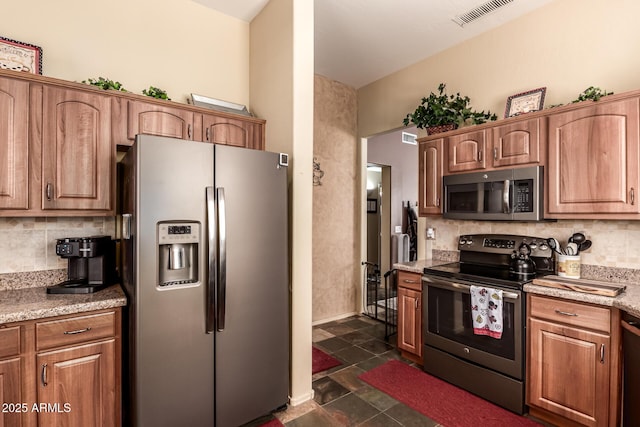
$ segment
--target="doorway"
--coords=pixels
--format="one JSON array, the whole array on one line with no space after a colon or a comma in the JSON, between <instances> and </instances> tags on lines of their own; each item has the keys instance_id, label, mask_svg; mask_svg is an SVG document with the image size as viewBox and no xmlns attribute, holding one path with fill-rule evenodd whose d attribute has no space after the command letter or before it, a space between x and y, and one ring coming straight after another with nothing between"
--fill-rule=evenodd
<instances>
[{"instance_id":1,"label":"doorway","mask_svg":"<svg viewBox=\"0 0 640 427\"><path fill-rule=\"evenodd\" d=\"M383 320L385 316L384 310L385 306L378 302L385 300L385 291L384 274L390 270L391 266L390 240L391 218L390 212L391 188L391 166L367 163L366 208L366 257L363 281L363 293L364 299L363 304L366 314L376 319Z\"/></svg>"}]
</instances>

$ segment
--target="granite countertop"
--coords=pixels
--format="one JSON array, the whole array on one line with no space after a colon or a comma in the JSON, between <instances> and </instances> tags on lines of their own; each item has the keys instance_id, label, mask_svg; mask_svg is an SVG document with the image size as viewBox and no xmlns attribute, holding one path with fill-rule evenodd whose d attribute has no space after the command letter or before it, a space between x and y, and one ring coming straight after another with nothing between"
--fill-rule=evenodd
<instances>
[{"instance_id":1,"label":"granite countertop","mask_svg":"<svg viewBox=\"0 0 640 427\"><path fill-rule=\"evenodd\" d=\"M120 285L116 284L97 292L88 294L46 294L46 287L64 280L64 271L53 270L49 271L5 274L0 275L0 324L30 320L124 306L128 303Z\"/></svg>"},{"instance_id":2,"label":"granite countertop","mask_svg":"<svg viewBox=\"0 0 640 427\"><path fill-rule=\"evenodd\" d=\"M635 316L640 317L640 283L633 282L625 283L626 287L625 291L615 297L610 297L580 292L529 284L524 286L524 291L533 294L562 298L575 301L595 304L617 308L630 314ZM431 259L429 260L420 260L412 262L394 263L393 268L405 271L422 274L424 268L446 263L451 262L451 259ZM598 271L598 269L592 267L589 271L597 279L608 281L612 278L618 277L609 271ZM626 274L632 279L638 276Z\"/></svg>"},{"instance_id":3,"label":"granite countertop","mask_svg":"<svg viewBox=\"0 0 640 427\"><path fill-rule=\"evenodd\" d=\"M398 263L393 264L393 268L396 269L409 272L423 274L424 268L447 263L452 261L432 259L427 260L423 259L424 260L419 260L410 262L406 262Z\"/></svg>"},{"instance_id":4,"label":"granite countertop","mask_svg":"<svg viewBox=\"0 0 640 427\"><path fill-rule=\"evenodd\" d=\"M596 304L604 306L614 307L627 312L632 315L640 317L640 284L626 284L626 288L624 292L615 297L611 297L592 294L581 292L548 287L530 284L524 285L524 291L528 293L561 298L575 301Z\"/></svg>"}]
</instances>

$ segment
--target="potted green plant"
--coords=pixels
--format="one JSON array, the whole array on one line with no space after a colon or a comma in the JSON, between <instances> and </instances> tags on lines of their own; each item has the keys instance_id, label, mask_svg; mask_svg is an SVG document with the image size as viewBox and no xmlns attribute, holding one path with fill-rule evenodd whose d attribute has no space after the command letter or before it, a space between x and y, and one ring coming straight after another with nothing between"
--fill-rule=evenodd
<instances>
[{"instance_id":1,"label":"potted green plant","mask_svg":"<svg viewBox=\"0 0 640 427\"><path fill-rule=\"evenodd\" d=\"M82 83L91 85L96 86L104 90L114 90L119 91L128 92L122 85L121 83L107 78L99 77L98 79L94 79L90 78L82 81Z\"/></svg>"},{"instance_id":2,"label":"potted green plant","mask_svg":"<svg viewBox=\"0 0 640 427\"><path fill-rule=\"evenodd\" d=\"M403 123L406 127L413 123L418 128L427 130L427 134L432 134L451 130L465 125L480 124L490 120L497 120L497 115L487 111L486 113L483 111L479 112L472 110L469 104L471 99L467 96L461 96L459 92L454 95L446 95L446 84L440 83L437 94L431 92L428 97L423 97L420 104L413 113L410 113L404 118Z\"/></svg>"},{"instance_id":3,"label":"potted green plant","mask_svg":"<svg viewBox=\"0 0 640 427\"><path fill-rule=\"evenodd\" d=\"M147 96L159 99L170 100L172 99L168 97L167 92L162 89L152 86L151 85L147 91L147 89L143 89L142 93Z\"/></svg>"}]
</instances>

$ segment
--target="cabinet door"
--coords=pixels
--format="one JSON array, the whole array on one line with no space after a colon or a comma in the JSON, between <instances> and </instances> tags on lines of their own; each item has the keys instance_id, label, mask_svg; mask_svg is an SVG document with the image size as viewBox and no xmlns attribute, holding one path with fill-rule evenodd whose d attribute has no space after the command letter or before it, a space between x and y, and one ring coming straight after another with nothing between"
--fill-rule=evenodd
<instances>
[{"instance_id":1,"label":"cabinet door","mask_svg":"<svg viewBox=\"0 0 640 427\"><path fill-rule=\"evenodd\" d=\"M640 213L640 204L637 199L640 181L639 172L639 154L640 138L639 129L639 99L629 99L609 103L595 102L584 108L549 116L548 213L583 213L587 214L612 213Z\"/></svg>"},{"instance_id":2,"label":"cabinet door","mask_svg":"<svg viewBox=\"0 0 640 427\"><path fill-rule=\"evenodd\" d=\"M609 336L566 325L562 325L531 318L529 331L530 337L530 376L528 385L530 404L579 423L586 426L608 426L610 362L612 353Z\"/></svg>"},{"instance_id":3,"label":"cabinet door","mask_svg":"<svg viewBox=\"0 0 640 427\"><path fill-rule=\"evenodd\" d=\"M167 107L139 101L128 101L128 139L134 140L136 134L146 134L192 140L198 140L201 138L194 138L194 113L190 111L177 108Z\"/></svg>"},{"instance_id":4,"label":"cabinet door","mask_svg":"<svg viewBox=\"0 0 640 427\"><path fill-rule=\"evenodd\" d=\"M204 133L203 140L207 142L257 149L264 149L264 124L204 114L202 118Z\"/></svg>"},{"instance_id":5,"label":"cabinet door","mask_svg":"<svg viewBox=\"0 0 640 427\"><path fill-rule=\"evenodd\" d=\"M543 119L539 119L526 120L495 127L491 130L492 138L492 149L490 154L492 158L492 166L496 167L536 163L540 163L540 138L544 135L541 129L541 123Z\"/></svg>"},{"instance_id":6,"label":"cabinet door","mask_svg":"<svg viewBox=\"0 0 640 427\"><path fill-rule=\"evenodd\" d=\"M443 169L443 139L438 139L433 141L421 142L419 146L419 215L437 215L442 214L441 200Z\"/></svg>"},{"instance_id":7,"label":"cabinet door","mask_svg":"<svg viewBox=\"0 0 640 427\"><path fill-rule=\"evenodd\" d=\"M89 92L45 86L43 90L42 157L42 209L111 210L111 192L114 184L115 156L115 147L111 142L110 109L111 104L109 97Z\"/></svg>"},{"instance_id":8,"label":"cabinet door","mask_svg":"<svg viewBox=\"0 0 640 427\"><path fill-rule=\"evenodd\" d=\"M403 287L399 286L397 295L398 313L398 348L413 354L420 358L422 354L422 338L421 340L422 328L421 315L422 299L421 292Z\"/></svg>"},{"instance_id":9,"label":"cabinet door","mask_svg":"<svg viewBox=\"0 0 640 427\"><path fill-rule=\"evenodd\" d=\"M120 416L116 412L116 399L119 394L116 389L115 340L111 340L37 354L38 381L37 394L39 405L54 405L54 407L38 413L38 427L62 425L72 427L97 426L117 426L120 422Z\"/></svg>"},{"instance_id":10,"label":"cabinet door","mask_svg":"<svg viewBox=\"0 0 640 427\"><path fill-rule=\"evenodd\" d=\"M0 426L7 427L18 427L22 426L22 417L21 413L28 412L32 409L29 403L27 408L20 405L26 403L23 398L21 390L21 386L20 357L6 360L0 360L0 404L3 404L0 414ZM9 406L5 407L4 404L18 406Z\"/></svg>"},{"instance_id":11,"label":"cabinet door","mask_svg":"<svg viewBox=\"0 0 640 427\"><path fill-rule=\"evenodd\" d=\"M485 131L483 130L452 136L447 138L448 152L448 172L455 172L468 171L482 169L486 168L486 140Z\"/></svg>"},{"instance_id":12,"label":"cabinet door","mask_svg":"<svg viewBox=\"0 0 640 427\"><path fill-rule=\"evenodd\" d=\"M29 193L28 180L29 169L28 160L28 117L29 95L29 83L0 77L0 209L28 209L28 197Z\"/></svg>"}]
</instances>

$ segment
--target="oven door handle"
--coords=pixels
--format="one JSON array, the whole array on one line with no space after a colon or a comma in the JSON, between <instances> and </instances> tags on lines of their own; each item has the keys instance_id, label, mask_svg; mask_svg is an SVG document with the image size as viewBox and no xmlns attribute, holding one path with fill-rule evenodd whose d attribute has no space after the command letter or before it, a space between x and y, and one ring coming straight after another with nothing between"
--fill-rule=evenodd
<instances>
[{"instance_id":1,"label":"oven door handle","mask_svg":"<svg viewBox=\"0 0 640 427\"><path fill-rule=\"evenodd\" d=\"M428 286L433 286L438 287L444 289L455 291L465 291L465 293L470 292L471 285L464 284L451 281L445 281L436 279L426 276L422 276L422 281L427 283ZM508 299L516 300L521 296L517 293L503 290L503 298Z\"/></svg>"}]
</instances>

